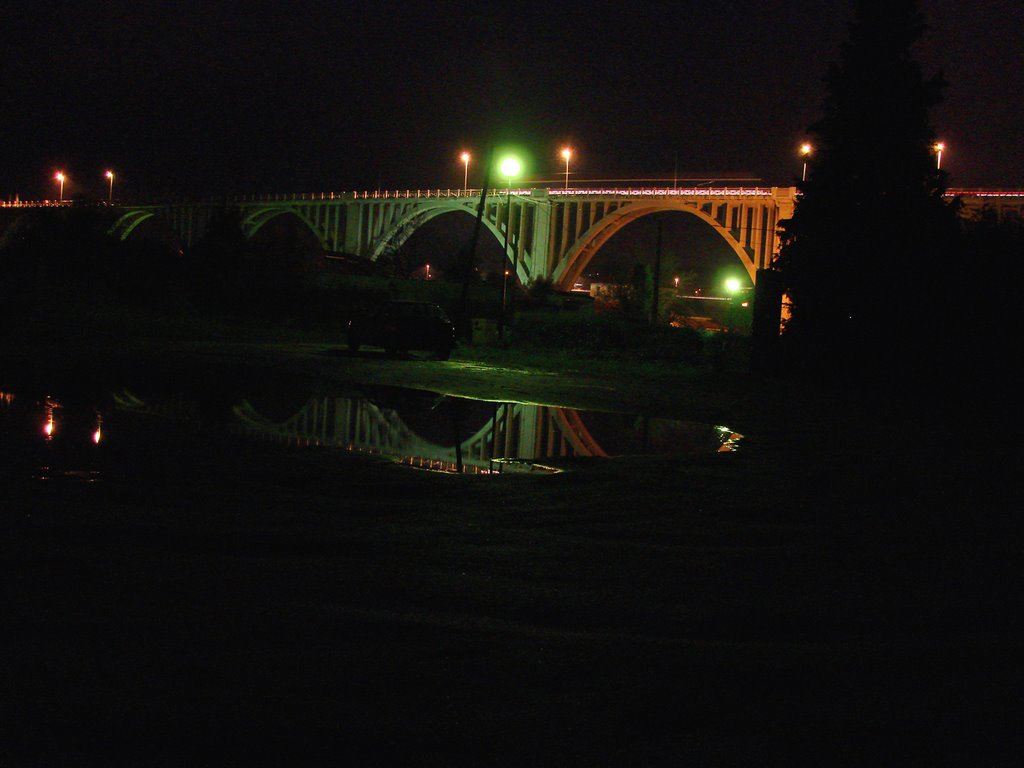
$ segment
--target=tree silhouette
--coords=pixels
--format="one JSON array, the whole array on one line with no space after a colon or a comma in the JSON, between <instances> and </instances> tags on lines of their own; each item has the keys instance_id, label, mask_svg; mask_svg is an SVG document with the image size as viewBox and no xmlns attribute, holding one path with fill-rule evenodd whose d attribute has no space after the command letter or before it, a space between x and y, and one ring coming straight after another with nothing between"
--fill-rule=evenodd
<instances>
[{"instance_id":1,"label":"tree silhouette","mask_svg":"<svg viewBox=\"0 0 1024 768\"><path fill-rule=\"evenodd\" d=\"M838 63L830 66L826 80L827 90L821 119L809 128L814 144L814 158L792 219L783 225L783 246L777 263L793 310L783 338L799 363L827 367L839 374L910 364L915 352L928 352L921 340L930 336L936 309L940 308L956 235L956 213L944 200L945 174L937 170L932 150L934 135L928 121L928 110L940 101L945 82L941 74L925 79L911 52L925 27L915 0L897 0L883 5L872 0L853 0L854 17Z\"/></svg>"}]
</instances>

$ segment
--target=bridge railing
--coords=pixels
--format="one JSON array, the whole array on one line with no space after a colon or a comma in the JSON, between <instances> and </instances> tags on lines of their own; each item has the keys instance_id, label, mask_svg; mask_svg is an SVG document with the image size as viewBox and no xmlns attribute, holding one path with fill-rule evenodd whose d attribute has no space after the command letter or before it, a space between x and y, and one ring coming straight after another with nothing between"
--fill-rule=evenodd
<instances>
[{"instance_id":1,"label":"bridge railing","mask_svg":"<svg viewBox=\"0 0 1024 768\"><path fill-rule=\"evenodd\" d=\"M1024 198L1024 190L1018 189L948 189L945 194L946 197L954 197L959 196L989 198Z\"/></svg>"},{"instance_id":2,"label":"bridge railing","mask_svg":"<svg viewBox=\"0 0 1024 768\"><path fill-rule=\"evenodd\" d=\"M619 196L642 197L719 197L723 196L734 197L767 197L772 195L771 188L752 187L718 188L701 187L695 188L681 188L677 187L655 188L552 188L547 191L552 195L579 196Z\"/></svg>"},{"instance_id":3,"label":"bridge railing","mask_svg":"<svg viewBox=\"0 0 1024 768\"><path fill-rule=\"evenodd\" d=\"M399 199L422 198L465 198L480 197L481 189L459 189L415 189L395 190L357 191L353 193L354 199L386 199L390 198ZM488 194L493 195L497 193L493 190Z\"/></svg>"},{"instance_id":4,"label":"bridge railing","mask_svg":"<svg viewBox=\"0 0 1024 768\"><path fill-rule=\"evenodd\" d=\"M520 197L528 197L539 191L553 197L621 196L629 197L770 197L773 189L762 187L707 187L687 188L625 187L591 188L538 187L513 189L499 188L490 189L487 196L500 197L510 193ZM225 203L311 202L343 200L410 199L435 198L479 198L482 190L477 188L443 189L377 190L342 192L253 194L209 199L208 203ZM1024 200L1024 189L1008 189L950 188L945 194L946 198L963 197ZM68 207L78 204L73 200L9 200L0 200L0 208ZM128 203L121 201L98 201L89 204L122 207ZM186 204L203 205L201 201L192 201ZM136 200L133 205L145 204Z\"/></svg>"},{"instance_id":5,"label":"bridge railing","mask_svg":"<svg viewBox=\"0 0 1024 768\"><path fill-rule=\"evenodd\" d=\"M71 206L74 201L70 200L57 201L49 200L27 201L29 200L8 200L6 201L0 201L0 207L5 208L36 207L62 207Z\"/></svg>"},{"instance_id":6,"label":"bridge railing","mask_svg":"<svg viewBox=\"0 0 1024 768\"><path fill-rule=\"evenodd\" d=\"M258 195L245 195L228 198L229 202L282 202L305 201L312 202L353 199L401 199L424 198L474 198L480 195L481 189L406 189L404 190L389 190L307 193L281 193ZM530 190L513 190L513 192L528 193ZM498 192L492 191L492 195Z\"/></svg>"},{"instance_id":7,"label":"bridge railing","mask_svg":"<svg viewBox=\"0 0 1024 768\"><path fill-rule=\"evenodd\" d=\"M773 189L764 187L706 187L686 188L674 187L662 188L640 187L590 188L541 187L511 189L499 187L488 190L489 197L501 197L510 193L522 197L528 197L539 191L553 197L562 196L574 197L597 196L661 197L770 197ZM483 190L477 188L459 189L408 189L393 190L370 190L341 193L337 192L258 195L247 195L230 198L230 202L279 202L349 200L460 198L478 198Z\"/></svg>"}]
</instances>

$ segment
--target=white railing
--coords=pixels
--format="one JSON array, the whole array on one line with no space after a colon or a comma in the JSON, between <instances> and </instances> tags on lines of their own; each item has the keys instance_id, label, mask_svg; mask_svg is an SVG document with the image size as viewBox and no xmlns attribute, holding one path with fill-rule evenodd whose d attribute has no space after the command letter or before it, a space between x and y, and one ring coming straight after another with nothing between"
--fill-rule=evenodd
<instances>
[{"instance_id":1,"label":"white railing","mask_svg":"<svg viewBox=\"0 0 1024 768\"><path fill-rule=\"evenodd\" d=\"M700 188L523 188L519 189L497 188L491 190L488 196L499 197L510 193L519 196L529 196L538 191L546 192L550 196L577 196L684 197L760 197L771 196L772 192L770 188ZM353 192L353 199L393 199L447 197L479 197L482 190L476 189L467 190L394 190Z\"/></svg>"},{"instance_id":2,"label":"white railing","mask_svg":"<svg viewBox=\"0 0 1024 768\"><path fill-rule=\"evenodd\" d=\"M51 207L70 206L73 202L69 200L58 201L48 200L31 201L25 200L9 200L7 201L0 201L0 207L7 208L34 207Z\"/></svg>"},{"instance_id":3,"label":"white railing","mask_svg":"<svg viewBox=\"0 0 1024 768\"><path fill-rule=\"evenodd\" d=\"M481 189L406 189L404 190L394 190L356 191L352 193L353 199L401 199L424 198L471 198L480 197ZM496 192L492 190L489 195L493 196Z\"/></svg>"}]
</instances>

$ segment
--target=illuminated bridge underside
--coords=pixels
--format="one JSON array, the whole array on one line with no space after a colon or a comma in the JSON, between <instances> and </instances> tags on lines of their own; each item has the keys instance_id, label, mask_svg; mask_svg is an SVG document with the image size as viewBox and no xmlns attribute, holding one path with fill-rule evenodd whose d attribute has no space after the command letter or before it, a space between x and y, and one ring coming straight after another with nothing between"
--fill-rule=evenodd
<instances>
[{"instance_id":1,"label":"illuminated bridge underside","mask_svg":"<svg viewBox=\"0 0 1024 768\"><path fill-rule=\"evenodd\" d=\"M525 284L537 279L549 279L559 288L568 289L603 245L622 228L648 214L674 210L695 216L717 232L754 281L757 270L769 266L779 247L778 224L792 216L797 191L795 187L721 189L537 189L497 190L487 196L483 220L488 233L504 246L509 265L515 264L518 281ZM230 199L219 202L117 208L120 215L110 231L125 240L141 225L154 217L169 225L186 247L206 233L217 210L237 211L245 236L252 237L268 222L285 214L298 220L314 234L323 249L375 259L400 247L417 229L438 216L458 212L476 217L480 190L408 190L399 192L330 194ZM951 190L964 201L965 215L975 215L984 208L995 210L1001 216L1024 216L1024 191Z\"/></svg>"}]
</instances>

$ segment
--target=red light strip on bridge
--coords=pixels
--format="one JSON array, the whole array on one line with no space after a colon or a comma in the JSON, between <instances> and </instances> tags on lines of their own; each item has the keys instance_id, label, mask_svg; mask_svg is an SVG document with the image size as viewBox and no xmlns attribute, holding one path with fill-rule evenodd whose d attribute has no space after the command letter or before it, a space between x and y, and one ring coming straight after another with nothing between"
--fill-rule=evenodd
<instances>
[{"instance_id":1,"label":"red light strip on bridge","mask_svg":"<svg viewBox=\"0 0 1024 768\"><path fill-rule=\"evenodd\" d=\"M548 192L552 195L559 195L580 196L590 195L649 196L711 197L726 196L771 196L771 189L765 188L705 188L635 188L579 189L549 188Z\"/></svg>"},{"instance_id":2,"label":"red light strip on bridge","mask_svg":"<svg viewBox=\"0 0 1024 768\"><path fill-rule=\"evenodd\" d=\"M988 191L984 190L972 190L950 189L945 194L946 197L956 197L960 196L969 197L1019 198L1024 198L1024 191L1004 191L992 190Z\"/></svg>"}]
</instances>

